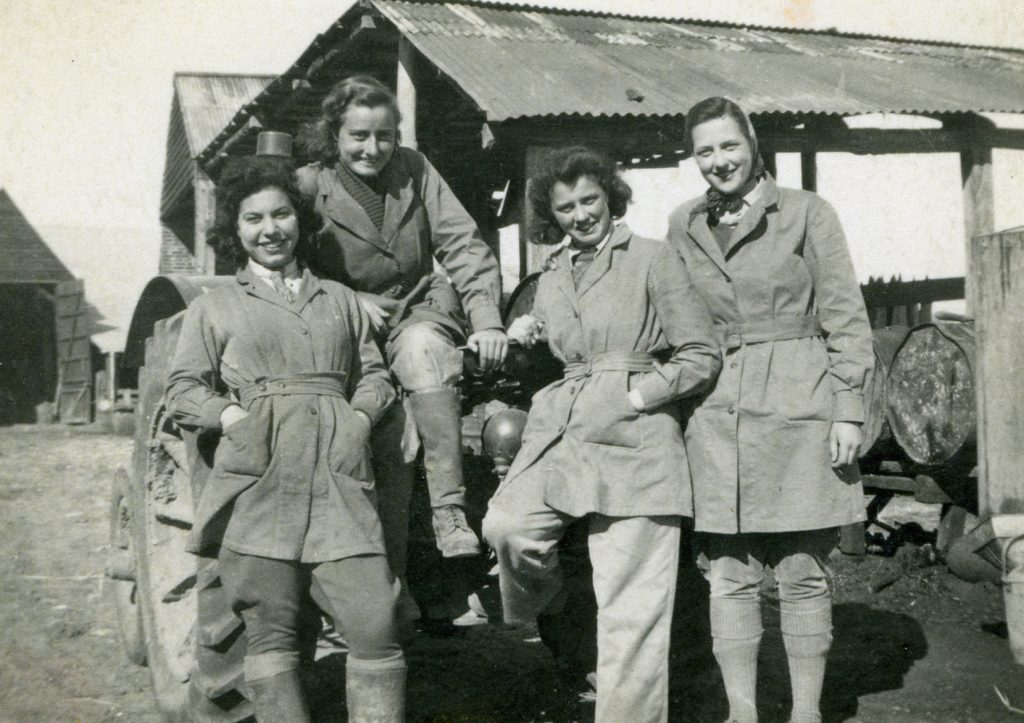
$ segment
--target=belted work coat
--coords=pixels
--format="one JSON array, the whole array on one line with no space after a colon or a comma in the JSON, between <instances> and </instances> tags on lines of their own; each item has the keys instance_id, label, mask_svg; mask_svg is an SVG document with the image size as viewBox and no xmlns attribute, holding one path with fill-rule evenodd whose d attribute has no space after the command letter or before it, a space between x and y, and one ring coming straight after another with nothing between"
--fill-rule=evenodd
<instances>
[{"instance_id":1,"label":"belted work coat","mask_svg":"<svg viewBox=\"0 0 1024 723\"><path fill-rule=\"evenodd\" d=\"M624 225L618 225L575 287L568 247L555 252L540 278L531 315L543 322L548 344L556 357L566 363L566 376L539 391L533 398L520 449L503 484L508 487L527 475L541 475L548 506L577 517L591 512L614 516L690 515L692 510L690 483L681 427L681 406L674 401L700 392L710 385L721 364L705 301L696 293L678 256L667 244L636 236ZM628 392L638 390L647 409L637 414L628 403Z\"/></svg>"},{"instance_id":2,"label":"belted work coat","mask_svg":"<svg viewBox=\"0 0 1024 723\"><path fill-rule=\"evenodd\" d=\"M322 221L313 263L320 275L343 283L353 289L399 299L418 291L398 320L392 321L391 337L414 321L434 321L461 337L465 332L464 311L472 331L502 327L499 309L501 289L498 265L493 254L482 239L478 227L429 161L415 150L399 147L382 173L386 186L384 228L378 230L365 210L343 186L335 166L312 164L298 170L301 191L311 200ZM434 274L433 259L438 259L452 283L437 275L417 291L417 284Z\"/></svg>"},{"instance_id":3,"label":"belted work coat","mask_svg":"<svg viewBox=\"0 0 1024 723\"><path fill-rule=\"evenodd\" d=\"M375 422L396 396L379 350L372 337L371 324L352 290L330 281L319 280L306 269L300 294L291 303L246 268L237 274L237 283L215 289L195 300L186 311L169 377L166 400L170 414L181 425L203 433L221 433L210 474L197 502L190 551L205 552L223 544L236 552L273 558L316 562L363 554L385 554L367 450L365 424L354 412L359 409ZM241 404L250 415L221 430L220 414L231 403Z\"/></svg>"},{"instance_id":4,"label":"belted work coat","mask_svg":"<svg viewBox=\"0 0 1024 723\"><path fill-rule=\"evenodd\" d=\"M734 230L724 253L710 230L702 197L684 204L671 215L668 240L684 260L694 286L709 305L723 351L723 368L714 390L693 413L686 430L686 443L693 477L696 530L718 533L792 531L832 527L864 519L864 500L856 464L836 471L830 465L829 434L832 421L863 422L863 391L873 364L872 338L862 297L839 220L829 204L812 192L779 188L769 176L759 199L755 200Z\"/></svg>"}]
</instances>

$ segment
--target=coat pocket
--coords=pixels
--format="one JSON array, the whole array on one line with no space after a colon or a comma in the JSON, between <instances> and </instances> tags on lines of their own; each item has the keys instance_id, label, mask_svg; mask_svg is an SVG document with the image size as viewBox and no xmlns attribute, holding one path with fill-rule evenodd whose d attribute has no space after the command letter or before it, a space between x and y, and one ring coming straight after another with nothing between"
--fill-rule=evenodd
<instances>
[{"instance_id":1,"label":"coat pocket","mask_svg":"<svg viewBox=\"0 0 1024 723\"><path fill-rule=\"evenodd\" d=\"M588 443L630 448L638 448L643 444L641 414L634 410L628 400L630 373L614 371L594 375L580 393L572 412L572 426L578 430L574 436Z\"/></svg>"},{"instance_id":2,"label":"coat pocket","mask_svg":"<svg viewBox=\"0 0 1024 723\"><path fill-rule=\"evenodd\" d=\"M269 465L271 454L270 434L266 416L258 412L251 412L248 416L224 428L215 454L214 467L224 472L239 475L260 477L266 472Z\"/></svg>"}]
</instances>

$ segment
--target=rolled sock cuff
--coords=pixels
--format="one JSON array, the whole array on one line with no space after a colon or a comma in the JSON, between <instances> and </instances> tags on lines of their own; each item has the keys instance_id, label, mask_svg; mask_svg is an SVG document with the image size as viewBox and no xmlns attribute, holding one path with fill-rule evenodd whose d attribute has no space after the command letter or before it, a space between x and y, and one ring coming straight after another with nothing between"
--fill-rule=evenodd
<instances>
[{"instance_id":1,"label":"rolled sock cuff","mask_svg":"<svg viewBox=\"0 0 1024 723\"><path fill-rule=\"evenodd\" d=\"M809 600L793 601L780 601L780 625L783 635L801 637L831 634L832 628L832 610L830 597Z\"/></svg>"},{"instance_id":2,"label":"rolled sock cuff","mask_svg":"<svg viewBox=\"0 0 1024 723\"><path fill-rule=\"evenodd\" d=\"M710 620L712 637L721 639L744 640L759 637L763 631L759 599L736 599L712 598L710 605Z\"/></svg>"},{"instance_id":3,"label":"rolled sock cuff","mask_svg":"<svg viewBox=\"0 0 1024 723\"><path fill-rule=\"evenodd\" d=\"M347 659L346 668L348 671L368 673L378 673L391 671L406 670L407 664L403 652L399 652L387 657L375 659L367 659L355 657L350 653Z\"/></svg>"},{"instance_id":4,"label":"rolled sock cuff","mask_svg":"<svg viewBox=\"0 0 1024 723\"><path fill-rule=\"evenodd\" d=\"M298 651L273 651L271 652L244 656L244 673L246 681L250 682L267 678L283 673L297 670L300 666L300 660Z\"/></svg>"}]
</instances>

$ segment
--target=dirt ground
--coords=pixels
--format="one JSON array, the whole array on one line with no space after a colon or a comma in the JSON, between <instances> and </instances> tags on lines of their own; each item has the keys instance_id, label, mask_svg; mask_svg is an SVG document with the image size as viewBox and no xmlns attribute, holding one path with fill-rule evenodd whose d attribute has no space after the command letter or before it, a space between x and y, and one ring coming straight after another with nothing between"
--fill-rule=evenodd
<instances>
[{"instance_id":1,"label":"dirt ground","mask_svg":"<svg viewBox=\"0 0 1024 723\"><path fill-rule=\"evenodd\" d=\"M145 669L129 664L120 651L112 607L104 599L102 574L107 546L109 491L115 468L127 465L132 440L82 428L16 426L0 429L0 550L0 573L5 581L0 596L0 721L158 721ZM823 704L828 721L1024 721L1024 717L1001 704L996 688L1016 707L1024 709L1024 668L1015 666L1008 651L1000 590L990 583L962 583L933 561L927 547L904 546L896 557L836 558L835 644L830 658ZM423 631L410 646L409 714L413 721L563 721L592 719L593 707L559 684L552 659L533 631L486 624L445 635ZM673 658L672 721L721 721L727 711L719 675L699 649L677 650ZM763 721L786 720L788 682L775 607L768 605L758 693ZM318 661L307 680L320 720L343 721L343 656L330 655Z\"/></svg>"}]
</instances>

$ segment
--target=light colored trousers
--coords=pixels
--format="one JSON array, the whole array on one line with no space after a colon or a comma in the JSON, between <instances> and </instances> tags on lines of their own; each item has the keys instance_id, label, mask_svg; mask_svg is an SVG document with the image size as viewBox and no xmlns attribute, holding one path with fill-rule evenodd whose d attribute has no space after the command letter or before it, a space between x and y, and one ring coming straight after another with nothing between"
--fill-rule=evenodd
<instances>
[{"instance_id":1,"label":"light colored trousers","mask_svg":"<svg viewBox=\"0 0 1024 723\"><path fill-rule=\"evenodd\" d=\"M594 572L593 583L599 610L596 723L655 723L668 720L669 641L677 573L680 538L679 516L617 517L591 514L588 546ZM575 519L543 503L543 482L540 475L524 474L493 497L483 524L484 536L497 554L505 622L532 622L540 612L557 612L557 598L562 582L556 546L567 528Z\"/></svg>"}]
</instances>

